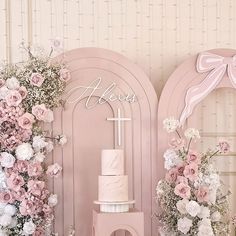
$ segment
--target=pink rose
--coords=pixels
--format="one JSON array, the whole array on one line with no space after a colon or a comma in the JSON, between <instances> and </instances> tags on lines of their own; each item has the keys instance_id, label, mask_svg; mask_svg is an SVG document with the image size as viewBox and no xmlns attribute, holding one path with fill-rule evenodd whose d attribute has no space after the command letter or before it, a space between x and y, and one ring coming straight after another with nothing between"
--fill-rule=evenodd
<instances>
[{"instance_id":1,"label":"pink rose","mask_svg":"<svg viewBox=\"0 0 236 236\"><path fill-rule=\"evenodd\" d=\"M32 114L36 117L37 120L44 120L47 114L47 109L45 105L46 104L40 104L42 105L37 105L33 106L32 110Z\"/></svg>"},{"instance_id":2,"label":"pink rose","mask_svg":"<svg viewBox=\"0 0 236 236\"><path fill-rule=\"evenodd\" d=\"M0 202L5 203L10 203L14 202L14 199L12 195L9 191L5 192L1 192L0 195Z\"/></svg>"},{"instance_id":3,"label":"pink rose","mask_svg":"<svg viewBox=\"0 0 236 236\"><path fill-rule=\"evenodd\" d=\"M7 184L9 188L15 191L17 191L23 186L25 182L22 176L18 175L19 174L12 173L8 179L7 177Z\"/></svg>"},{"instance_id":4,"label":"pink rose","mask_svg":"<svg viewBox=\"0 0 236 236\"><path fill-rule=\"evenodd\" d=\"M187 161L188 163L195 162L196 164L200 164L201 163L201 159L199 153L193 151L189 151L187 158Z\"/></svg>"},{"instance_id":5,"label":"pink rose","mask_svg":"<svg viewBox=\"0 0 236 236\"><path fill-rule=\"evenodd\" d=\"M191 191L190 193L191 187L190 189L189 185L183 183L179 183L179 184L175 186L174 192L177 196L181 196L180 197L185 199L189 199L191 195Z\"/></svg>"},{"instance_id":6,"label":"pink rose","mask_svg":"<svg viewBox=\"0 0 236 236\"><path fill-rule=\"evenodd\" d=\"M32 236L45 236L45 232L43 228L41 227L37 227L35 231Z\"/></svg>"},{"instance_id":7,"label":"pink rose","mask_svg":"<svg viewBox=\"0 0 236 236\"><path fill-rule=\"evenodd\" d=\"M25 196L26 192L24 188L20 188L19 190L12 192L13 197L17 200L19 201L23 201L25 198Z\"/></svg>"},{"instance_id":8,"label":"pink rose","mask_svg":"<svg viewBox=\"0 0 236 236\"><path fill-rule=\"evenodd\" d=\"M34 195L35 196L41 196L43 190L45 186L45 182L44 181L30 180L28 183L28 192Z\"/></svg>"},{"instance_id":9,"label":"pink rose","mask_svg":"<svg viewBox=\"0 0 236 236\"><path fill-rule=\"evenodd\" d=\"M178 175L183 175L184 169L185 169L185 165L183 164L177 166Z\"/></svg>"},{"instance_id":10,"label":"pink rose","mask_svg":"<svg viewBox=\"0 0 236 236\"><path fill-rule=\"evenodd\" d=\"M41 87L41 86L43 83L45 79L40 73L32 73L31 77L30 78L30 84L34 86Z\"/></svg>"},{"instance_id":11,"label":"pink rose","mask_svg":"<svg viewBox=\"0 0 236 236\"><path fill-rule=\"evenodd\" d=\"M60 174L62 170L62 168L59 164L55 163L55 164L48 166L48 168L46 172L49 176L54 177L58 177Z\"/></svg>"},{"instance_id":12,"label":"pink rose","mask_svg":"<svg viewBox=\"0 0 236 236\"><path fill-rule=\"evenodd\" d=\"M26 113L22 115L22 116L18 118L18 123L21 128L26 129L32 129L32 125L34 122L34 116L31 114L27 112Z\"/></svg>"},{"instance_id":13,"label":"pink rose","mask_svg":"<svg viewBox=\"0 0 236 236\"><path fill-rule=\"evenodd\" d=\"M0 80L0 88L5 85L5 80L1 79Z\"/></svg>"},{"instance_id":14,"label":"pink rose","mask_svg":"<svg viewBox=\"0 0 236 236\"><path fill-rule=\"evenodd\" d=\"M21 95L18 91L14 90L11 90L8 95L7 95L5 99L8 106L20 106L18 105L22 102L22 98Z\"/></svg>"},{"instance_id":15,"label":"pink rose","mask_svg":"<svg viewBox=\"0 0 236 236\"><path fill-rule=\"evenodd\" d=\"M43 171L43 169L40 162L36 162L34 163L30 163L28 166L28 175L31 177L35 177L41 175Z\"/></svg>"},{"instance_id":16,"label":"pink rose","mask_svg":"<svg viewBox=\"0 0 236 236\"><path fill-rule=\"evenodd\" d=\"M60 80L64 81L65 82L69 81L71 79L71 75L69 70L65 68L62 68L59 73L60 75Z\"/></svg>"},{"instance_id":17,"label":"pink rose","mask_svg":"<svg viewBox=\"0 0 236 236\"><path fill-rule=\"evenodd\" d=\"M14 166L14 170L15 169L21 173L27 172L28 168L28 161L22 160L17 160L17 161Z\"/></svg>"},{"instance_id":18,"label":"pink rose","mask_svg":"<svg viewBox=\"0 0 236 236\"><path fill-rule=\"evenodd\" d=\"M200 186L198 190L196 191L196 195L198 202L208 202L209 200L209 188L206 186Z\"/></svg>"},{"instance_id":19,"label":"pink rose","mask_svg":"<svg viewBox=\"0 0 236 236\"><path fill-rule=\"evenodd\" d=\"M34 215L35 211L35 205L33 201L30 201L25 199L25 200L22 201L19 208L20 212L23 216L27 216L27 215L31 216Z\"/></svg>"},{"instance_id":20,"label":"pink rose","mask_svg":"<svg viewBox=\"0 0 236 236\"><path fill-rule=\"evenodd\" d=\"M23 100L24 99L27 97L28 92L26 88L27 87L21 86L18 90L18 91L21 95Z\"/></svg>"},{"instance_id":21,"label":"pink rose","mask_svg":"<svg viewBox=\"0 0 236 236\"><path fill-rule=\"evenodd\" d=\"M188 185L188 179L183 176L178 176L176 182L176 184L183 183L187 185Z\"/></svg>"},{"instance_id":22,"label":"pink rose","mask_svg":"<svg viewBox=\"0 0 236 236\"><path fill-rule=\"evenodd\" d=\"M169 145L175 149L177 150L183 148L185 144L185 141L182 139L177 139L173 138L170 142Z\"/></svg>"},{"instance_id":23,"label":"pink rose","mask_svg":"<svg viewBox=\"0 0 236 236\"><path fill-rule=\"evenodd\" d=\"M224 153L225 154L229 152L230 150L230 146L228 142L226 141L220 141L218 145L219 151L220 153Z\"/></svg>"},{"instance_id":24,"label":"pink rose","mask_svg":"<svg viewBox=\"0 0 236 236\"><path fill-rule=\"evenodd\" d=\"M189 164L190 165L185 166L184 172L183 172L185 177L189 179L191 181L193 181L197 179L198 175L198 165L195 163L193 162Z\"/></svg>"},{"instance_id":25,"label":"pink rose","mask_svg":"<svg viewBox=\"0 0 236 236\"><path fill-rule=\"evenodd\" d=\"M178 174L178 172L176 168L171 168L173 169L170 169L167 173L165 177L166 181L168 181L170 183L174 183L176 181Z\"/></svg>"}]
</instances>

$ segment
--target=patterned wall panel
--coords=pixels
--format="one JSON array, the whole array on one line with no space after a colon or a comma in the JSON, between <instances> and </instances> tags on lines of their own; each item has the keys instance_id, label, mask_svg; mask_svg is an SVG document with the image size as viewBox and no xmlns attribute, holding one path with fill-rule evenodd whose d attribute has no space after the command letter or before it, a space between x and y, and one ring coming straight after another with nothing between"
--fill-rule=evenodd
<instances>
[{"instance_id":1,"label":"patterned wall panel","mask_svg":"<svg viewBox=\"0 0 236 236\"><path fill-rule=\"evenodd\" d=\"M123 54L138 64L147 73L157 92L160 93L169 75L178 64L189 56L204 50L218 47L223 48L236 48L236 17L234 13L236 9L236 2L232 0L201 0L197 1L191 0L75 0L1 0L0 4L0 23L1 27L0 38L0 60L8 59L14 61L22 60L22 52L17 50L20 41L31 42L49 48L49 39L57 37L64 39L64 49L68 49L91 46L111 49Z\"/></svg>"}]
</instances>

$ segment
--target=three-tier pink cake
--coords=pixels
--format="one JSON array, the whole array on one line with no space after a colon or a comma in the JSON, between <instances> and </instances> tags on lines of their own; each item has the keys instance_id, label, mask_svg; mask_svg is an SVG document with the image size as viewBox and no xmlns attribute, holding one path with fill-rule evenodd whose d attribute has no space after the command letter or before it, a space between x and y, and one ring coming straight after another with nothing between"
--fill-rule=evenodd
<instances>
[{"instance_id":1,"label":"three-tier pink cake","mask_svg":"<svg viewBox=\"0 0 236 236\"><path fill-rule=\"evenodd\" d=\"M104 212L124 212L129 210L129 204L134 202L129 202L128 193L128 176L124 172L124 151L119 149L111 149L109 150L102 150L101 161L101 174L98 178L98 201L94 202L97 204L100 204L100 210Z\"/></svg>"}]
</instances>

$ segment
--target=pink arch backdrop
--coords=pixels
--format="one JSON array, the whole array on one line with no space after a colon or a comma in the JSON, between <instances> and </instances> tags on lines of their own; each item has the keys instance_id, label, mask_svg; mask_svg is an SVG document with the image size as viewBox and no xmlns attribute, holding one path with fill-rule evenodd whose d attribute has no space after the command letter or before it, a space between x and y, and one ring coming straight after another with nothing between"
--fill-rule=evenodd
<instances>
[{"instance_id":1,"label":"pink arch backdrop","mask_svg":"<svg viewBox=\"0 0 236 236\"><path fill-rule=\"evenodd\" d=\"M170 116L174 116L176 118L180 118L186 104L185 100L187 92L189 89L199 84L206 79L210 72L214 70L214 67L210 70L203 73L199 73L196 68L196 66L198 55L196 55L188 59L181 64L172 74L168 80L164 88L160 98L158 112L158 179L162 177L164 173L163 163L163 154L165 150L168 146L168 134L164 131L162 122L166 118ZM236 50L228 49L216 49L208 51L208 53L218 55L227 59L229 58L233 60L233 56L236 55ZM223 76L223 77L219 83L215 88L228 87L233 88L233 84L230 80L226 71ZM196 126L197 122L196 118L193 116L188 116L192 119L187 119L183 125L190 127L191 126ZM206 88L211 85L208 83L206 83Z\"/></svg>"},{"instance_id":2,"label":"pink arch backdrop","mask_svg":"<svg viewBox=\"0 0 236 236\"><path fill-rule=\"evenodd\" d=\"M92 217L93 201L97 199L97 179L100 172L100 155L101 149L122 148L125 150L126 163L126 172L129 176L129 192L130 198L136 200L135 207L145 213L145 235L150 236L156 234L155 222L153 223L152 215L155 211L156 202L154 198L157 179L156 136L157 126L157 96L148 78L141 69L121 55L108 50L93 48L83 48L70 51L63 56L58 57L54 60L60 60L63 58L67 63L71 72L72 77L66 89L64 100L66 101L64 109L60 109L56 110L55 121L53 125L53 132L66 134L69 140L67 144L61 149L56 149L53 154L53 158L57 159L64 169L62 177L55 180L53 184L53 189L59 196L59 204L56 210L56 216L55 231L62 235L67 235L70 224L74 227L77 235L86 236L92 236ZM107 88L113 81L117 85L114 92L118 94L135 93L137 97L137 102L132 103L115 101L114 103L110 101L102 105L98 105L91 109L86 109L85 102L88 97L88 92L81 96L81 91L78 87L91 84L98 77L102 78L102 83L100 87ZM121 146L117 146L117 128L114 122L107 121L106 118L115 116L118 108L120 108L122 114L126 117L130 117L131 121L125 123L122 132L123 136ZM96 101L101 94L98 89L92 96L91 101Z\"/></svg>"}]
</instances>

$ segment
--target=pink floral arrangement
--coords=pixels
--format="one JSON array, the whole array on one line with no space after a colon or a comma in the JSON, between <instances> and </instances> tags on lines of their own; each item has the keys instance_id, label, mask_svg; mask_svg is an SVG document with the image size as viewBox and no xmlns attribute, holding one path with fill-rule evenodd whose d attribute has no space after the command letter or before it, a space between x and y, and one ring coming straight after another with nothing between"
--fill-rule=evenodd
<instances>
[{"instance_id":1,"label":"pink floral arrangement","mask_svg":"<svg viewBox=\"0 0 236 236\"><path fill-rule=\"evenodd\" d=\"M227 141L220 141L215 150L210 150L205 153L200 153L192 148L192 142L200 139L200 135L198 129L190 128L184 130L180 128L179 121L173 118L164 119L164 127L168 133L175 133L177 136L171 139L170 146L164 153L165 168L167 172L164 179L160 180L156 188L157 194L157 198L161 211L157 216L160 222L160 228L159 233L163 236L167 236L171 235L178 236L186 235L190 236L195 235L200 236L229 235L229 213L228 198L229 192L223 192L223 184L216 169L212 163L212 159L215 155L229 152L230 147Z\"/></svg>"},{"instance_id":2,"label":"pink floral arrangement","mask_svg":"<svg viewBox=\"0 0 236 236\"><path fill-rule=\"evenodd\" d=\"M63 65L49 63L49 58L34 57L29 50L30 56L28 61L24 63L22 67L6 66L0 73L0 181L0 236L15 235L30 235L34 236L55 235L52 231L52 224L54 217L53 212L58 200L57 195L50 192L47 186L47 177L58 177L62 171L62 167L57 163L47 166L44 161L48 153L52 151L54 144L63 145L68 141L64 135L59 135L55 137L50 137L41 127L43 122L52 122L54 118L52 109L60 104L60 97L64 90L66 83L70 78L69 70Z\"/></svg>"}]
</instances>

